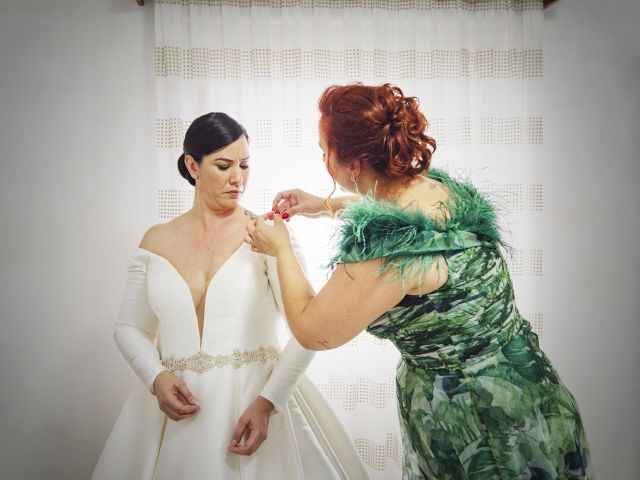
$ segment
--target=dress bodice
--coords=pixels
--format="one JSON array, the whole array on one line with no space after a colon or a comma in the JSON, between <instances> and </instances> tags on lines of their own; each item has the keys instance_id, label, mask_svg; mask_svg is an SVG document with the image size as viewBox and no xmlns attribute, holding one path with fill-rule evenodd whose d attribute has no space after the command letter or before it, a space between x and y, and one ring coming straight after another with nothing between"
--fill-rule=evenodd
<instances>
[{"instance_id":1,"label":"dress bodice","mask_svg":"<svg viewBox=\"0 0 640 480\"><path fill-rule=\"evenodd\" d=\"M384 314L369 326L368 331L374 335L392 341L400 351L404 360L415 365L432 369L455 368L463 365L468 366L494 353L508 342L524 324L515 304L513 290L505 262L497 248L473 247L463 250L444 253L448 268L448 279L444 287L424 296L405 296L397 306Z\"/></svg>"},{"instance_id":2,"label":"dress bodice","mask_svg":"<svg viewBox=\"0 0 640 480\"><path fill-rule=\"evenodd\" d=\"M221 266L208 285L205 296L203 331L200 339L197 317L189 287L175 267L163 256L141 249L149 257L147 267L147 283L149 304L158 319L158 345L162 357L187 357L201 351L211 355L226 354L238 348L252 349L267 345L275 346L277 342L277 321L280 317L268 276L265 256L251 251L248 245L243 243Z\"/></svg>"}]
</instances>

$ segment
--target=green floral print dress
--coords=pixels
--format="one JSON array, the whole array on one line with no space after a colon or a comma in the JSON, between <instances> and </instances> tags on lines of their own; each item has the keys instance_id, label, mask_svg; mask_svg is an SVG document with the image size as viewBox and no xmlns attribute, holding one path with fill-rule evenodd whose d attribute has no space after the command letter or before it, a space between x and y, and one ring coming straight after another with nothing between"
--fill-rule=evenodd
<instances>
[{"instance_id":1,"label":"green floral print dress","mask_svg":"<svg viewBox=\"0 0 640 480\"><path fill-rule=\"evenodd\" d=\"M494 208L470 183L454 180L441 170L430 170L428 177L446 184L450 192L443 221L436 221L420 212L364 196L343 211L338 253L331 264L357 262L380 258L384 260L381 272L394 269L403 280L410 273L425 271L437 256L442 256L447 263L448 277L444 286L422 297L410 295L367 327L370 334L392 341L401 353L397 369L397 396L403 443L403 479L471 479L476 480L547 479L593 479L589 450L576 402L539 346L538 338L516 308L512 284L501 249L501 242Z\"/></svg>"}]
</instances>

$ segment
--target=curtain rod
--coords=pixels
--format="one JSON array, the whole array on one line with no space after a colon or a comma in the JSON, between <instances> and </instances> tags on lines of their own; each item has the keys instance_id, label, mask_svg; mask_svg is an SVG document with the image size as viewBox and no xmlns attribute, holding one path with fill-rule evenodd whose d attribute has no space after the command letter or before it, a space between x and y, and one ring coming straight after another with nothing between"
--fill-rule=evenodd
<instances>
[{"instance_id":1,"label":"curtain rod","mask_svg":"<svg viewBox=\"0 0 640 480\"><path fill-rule=\"evenodd\" d=\"M543 8L546 8L553 3L557 1L558 0L543 0ZM136 0L136 2L139 6L143 6L144 4L144 0Z\"/></svg>"}]
</instances>

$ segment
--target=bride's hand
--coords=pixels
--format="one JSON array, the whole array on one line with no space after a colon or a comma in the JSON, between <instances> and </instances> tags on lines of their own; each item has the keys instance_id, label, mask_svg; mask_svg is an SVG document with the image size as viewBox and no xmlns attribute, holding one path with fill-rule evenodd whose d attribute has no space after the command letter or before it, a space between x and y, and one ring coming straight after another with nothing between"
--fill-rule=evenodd
<instances>
[{"instance_id":1,"label":"bride's hand","mask_svg":"<svg viewBox=\"0 0 640 480\"><path fill-rule=\"evenodd\" d=\"M290 240L288 231L282 216L278 214L273 214L273 225L267 225L266 220L264 216L258 217L247 225L247 234L244 240L251 245L251 250L258 253L263 253L272 256L277 257L280 251L284 248L290 247Z\"/></svg>"},{"instance_id":2,"label":"bride's hand","mask_svg":"<svg viewBox=\"0 0 640 480\"><path fill-rule=\"evenodd\" d=\"M315 216L326 213L322 198L299 189L287 190L277 193L273 201L272 208L274 212L279 212L285 220L296 215L311 216Z\"/></svg>"},{"instance_id":3,"label":"bride's hand","mask_svg":"<svg viewBox=\"0 0 640 480\"><path fill-rule=\"evenodd\" d=\"M267 437L270 416L275 406L268 400L260 396L245 410L239 420L228 448L230 452L241 455L250 455L254 453L264 441ZM244 438L244 444L239 444Z\"/></svg>"},{"instance_id":4,"label":"bride's hand","mask_svg":"<svg viewBox=\"0 0 640 480\"><path fill-rule=\"evenodd\" d=\"M190 391L184 382L179 378L167 371L164 371L157 375L153 383L154 394L156 395L160 410L164 412L171 420L178 421L189 417L200 411L200 407L195 397Z\"/></svg>"}]
</instances>

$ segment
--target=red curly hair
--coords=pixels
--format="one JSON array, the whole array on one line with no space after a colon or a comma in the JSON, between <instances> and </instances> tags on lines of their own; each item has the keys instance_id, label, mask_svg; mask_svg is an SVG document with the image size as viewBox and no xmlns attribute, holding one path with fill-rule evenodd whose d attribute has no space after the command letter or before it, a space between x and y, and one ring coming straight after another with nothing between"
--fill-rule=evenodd
<instances>
[{"instance_id":1,"label":"red curly hair","mask_svg":"<svg viewBox=\"0 0 640 480\"><path fill-rule=\"evenodd\" d=\"M360 83L344 86L336 85L328 87L323 93L319 101L319 107L321 114L321 127L326 137L329 149L335 152L340 162L348 165L353 159L358 159L378 173L390 177L414 176L428 170L432 155L436 149L436 140L424 134L429 124L419 109L419 100L415 97L405 97L401 89L388 83L381 86L367 86Z\"/></svg>"}]
</instances>

